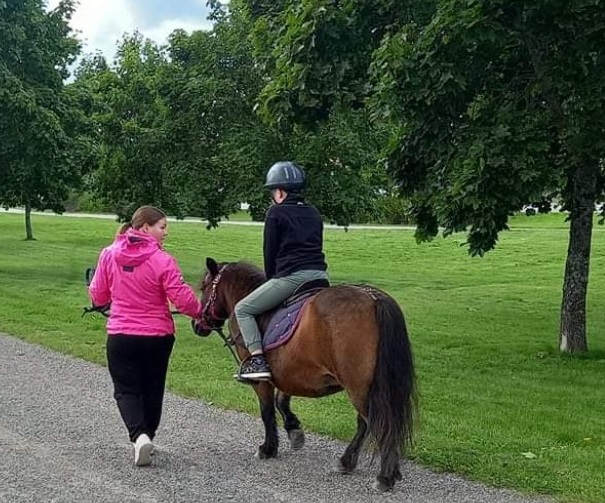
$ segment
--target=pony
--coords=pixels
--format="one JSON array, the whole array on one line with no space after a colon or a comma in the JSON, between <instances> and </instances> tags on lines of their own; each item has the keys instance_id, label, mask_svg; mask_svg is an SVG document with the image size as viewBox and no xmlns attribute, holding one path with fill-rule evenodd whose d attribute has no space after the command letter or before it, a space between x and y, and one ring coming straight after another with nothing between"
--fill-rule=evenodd
<instances>
[{"instance_id":1,"label":"pony","mask_svg":"<svg viewBox=\"0 0 605 503\"><path fill-rule=\"evenodd\" d=\"M299 420L290 407L291 396L321 397L342 391L346 392L357 413L357 431L339 461L339 471L349 473L356 469L361 448L369 435L373 436L376 449L380 456L380 471L374 484L379 491L389 491L402 476L399 460L412 442L417 405L416 381L412 351L403 312L395 300L386 293L372 286L343 284L322 289L317 293L312 293L302 309L295 331L287 343L265 353L272 372L272 380L252 383L259 400L261 416L265 429L265 438L255 454L260 459L275 458L278 452L278 437L276 409L282 417L291 448L298 449L304 445L304 433ZM207 336L214 330L221 334L224 323L228 321L230 335L227 341L235 345L240 361L249 356L238 329L234 314L234 305L265 281L264 273L257 267L245 262L231 262L217 263L213 258L206 258L206 272L201 283L203 309L199 319L191 321L193 329L198 335ZM271 312L259 317L261 332L265 331Z\"/></svg>"}]
</instances>

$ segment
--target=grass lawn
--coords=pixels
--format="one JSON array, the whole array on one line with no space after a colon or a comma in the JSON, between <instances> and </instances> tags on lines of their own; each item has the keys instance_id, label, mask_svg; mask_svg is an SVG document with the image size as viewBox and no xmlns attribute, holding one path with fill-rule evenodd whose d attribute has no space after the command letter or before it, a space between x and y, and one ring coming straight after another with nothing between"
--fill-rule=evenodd
<instances>
[{"instance_id":1,"label":"grass lawn","mask_svg":"<svg viewBox=\"0 0 605 503\"><path fill-rule=\"evenodd\" d=\"M395 295L405 312L414 347L421 397L421 421L412 458L437 470L447 470L497 486L553 495L562 501L600 503L605 501L605 282L605 232L601 226L595 228L589 295L588 355L581 358L560 357L556 350L563 267L567 246L567 227L561 214L513 218L510 231L503 234L497 249L483 258L470 258L462 247L463 235L417 245L410 230L327 230L324 238L333 282L370 282ZM113 221L34 215L35 242L24 242L23 216L0 213L0 330L32 342L104 364L104 319L79 316L87 301L83 269L95 264L99 250L111 241L117 227ZM255 394L232 380L233 363L217 337L199 339L190 332L187 320L179 318L179 335L169 375L169 388L182 395L202 398L220 406L258 414ZM207 254L221 260L245 259L261 264L261 227L225 226L208 232L202 224L172 223L166 248L177 257L188 281L198 283ZM355 428L354 412L343 394L323 399L295 399L292 406L308 429L349 440Z\"/></svg>"}]
</instances>

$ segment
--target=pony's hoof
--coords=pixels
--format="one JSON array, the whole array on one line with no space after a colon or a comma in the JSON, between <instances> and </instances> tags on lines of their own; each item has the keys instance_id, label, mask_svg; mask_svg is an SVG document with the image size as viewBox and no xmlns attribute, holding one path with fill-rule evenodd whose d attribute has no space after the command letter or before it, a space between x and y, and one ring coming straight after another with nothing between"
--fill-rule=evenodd
<instances>
[{"instance_id":1,"label":"pony's hoof","mask_svg":"<svg viewBox=\"0 0 605 503\"><path fill-rule=\"evenodd\" d=\"M305 438L304 431L300 429L289 430L288 435L291 449L295 450L299 450L304 446L305 442Z\"/></svg>"},{"instance_id":2,"label":"pony's hoof","mask_svg":"<svg viewBox=\"0 0 605 503\"><path fill-rule=\"evenodd\" d=\"M396 481L401 481L403 480L403 476L400 470L401 469L397 469L394 474L394 477Z\"/></svg>"},{"instance_id":3,"label":"pony's hoof","mask_svg":"<svg viewBox=\"0 0 605 503\"><path fill-rule=\"evenodd\" d=\"M262 460L266 460L268 459L277 457L277 453L268 453L260 446L257 450L254 456L257 459Z\"/></svg>"},{"instance_id":4,"label":"pony's hoof","mask_svg":"<svg viewBox=\"0 0 605 503\"><path fill-rule=\"evenodd\" d=\"M343 460L339 460L336 465L336 471L342 474L351 474L354 470L355 469L344 465L342 461Z\"/></svg>"},{"instance_id":5,"label":"pony's hoof","mask_svg":"<svg viewBox=\"0 0 605 503\"><path fill-rule=\"evenodd\" d=\"M387 492L393 489L393 483L388 483L379 479L376 479L372 485L374 489L375 489L382 493Z\"/></svg>"}]
</instances>

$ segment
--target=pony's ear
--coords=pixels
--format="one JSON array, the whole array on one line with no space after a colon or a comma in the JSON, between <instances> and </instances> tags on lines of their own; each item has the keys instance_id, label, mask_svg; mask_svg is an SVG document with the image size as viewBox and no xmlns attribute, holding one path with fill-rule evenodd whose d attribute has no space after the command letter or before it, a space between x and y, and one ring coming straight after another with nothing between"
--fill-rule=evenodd
<instances>
[{"instance_id":1,"label":"pony's ear","mask_svg":"<svg viewBox=\"0 0 605 503\"><path fill-rule=\"evenodd\" d=\"M216 276L218 274L219 268L217 262L212 258L207 256L206 261L206 267L207 269L210 273L212 277Z\"/></svg>"}]
</instances>

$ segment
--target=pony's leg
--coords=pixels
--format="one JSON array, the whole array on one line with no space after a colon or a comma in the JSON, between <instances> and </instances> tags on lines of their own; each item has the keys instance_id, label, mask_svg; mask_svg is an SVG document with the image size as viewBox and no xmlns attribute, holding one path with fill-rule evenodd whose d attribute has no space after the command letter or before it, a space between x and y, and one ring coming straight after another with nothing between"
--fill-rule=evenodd
<instances>
[{"instance_id":1,"label":"pony's leg","mask_svg":"<svg viewBox=\"0 0 605 503\"><path fill-rule=\"evenodd\" d=\"M264 443L259 446L256 455L260 459L277 458L278 448L278 437L277 424L275 412L275 403L274 399L275 391L274 386L268 382L261 382L253 385L254 389L258 396L262 419L265 427L265 438Z\"/></svg>"},{"instance_id":2,"label":"pony's leg","mask_svg":"<svg viewBox=\"0 0 605 503\"><path fill-rule=\"evenodd\" d=\"M343 473L351 473L356 468L360 452L368 433L368 426L366 421L359 413L357 416L357 430L355 435L351 442L345 451L344 455L340 458L339 465L339 470Z\"/></svg>"},{"instance_id":3,"label":"pony's leg","mask_svg":"<svg viewBox=\"0 0 605 503\"><path fill-rule=\"evenodd\" d=\"M277 390L276 397L276 406L281 415L284 422L284 426L289 439L291 448L296 450L302 448L304 445L305 439L304 432L301 427L301 424L298 418L291 410L290 406L291 396Z\"/></svg>"}]
</instances>

